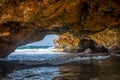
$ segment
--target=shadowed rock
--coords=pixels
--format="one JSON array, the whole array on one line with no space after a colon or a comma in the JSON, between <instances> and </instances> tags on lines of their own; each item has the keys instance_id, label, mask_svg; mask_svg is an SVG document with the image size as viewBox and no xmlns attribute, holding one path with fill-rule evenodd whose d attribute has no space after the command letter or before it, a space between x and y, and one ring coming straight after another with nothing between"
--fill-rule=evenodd
<instances>
[{"instance_id":1,"label":"shadowed rock","mask_svg":"<svg viewBox=\"0 0 120 80\"><path fill-rule=\"evenodd\" d=\"M117 48L120 49L119 47L120 43L120 35L119 37L120 31L120 4L119 0L57 0L7 0L1 0L0 3L0 57L5 57L15 50L18 46L22 45L36 41L42 40L43 39L45 35L51 34L55 34L59 35L59 39L57 43L59 43L63 48L63 44L67 51L68 50L72 49L76 52L80 47L78 45L82 37L85 35L89 36L92 40L103 46L109 50L111 50L113 47L118 46ZM70 33L68 35L72 36L71 37L67 36L66 33ZM60 39L64 40L60 43ZM62 38L65 37L66 35L66 38Z\"/></svg>"}]
</instances>

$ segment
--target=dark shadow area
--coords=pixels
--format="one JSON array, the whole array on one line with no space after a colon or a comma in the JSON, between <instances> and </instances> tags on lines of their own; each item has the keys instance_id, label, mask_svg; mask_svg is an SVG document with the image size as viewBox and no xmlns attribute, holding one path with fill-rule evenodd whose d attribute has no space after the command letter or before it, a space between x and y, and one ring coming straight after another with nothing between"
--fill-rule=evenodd
<instances>
[{"instance_id":1,"label":"dark shadow area","mask_svg":"<svg viewBox=\"0 0 120 80\"><path fill-rule=\"evenodd\" d=\"M108 49L103 46L98 44L94 41L90 39L91 40L87 39L82 39L79 44L80 48L78 52L84 52L85 50L89 48L90 50L91 48L91 52L94 54L103 53L108 53L109 52Z\"/></svg>"},{"instance_id":2,"label":"dark shadow area","mask_svg":"<svg viewBox=\"0 0 120 80\"><path fill-rule=\"evenodd\" d=\"M119 64L120 58L118 57L113 57L106 60L100 61L90 61L76 62L70 63L66 65L60 67L60 74L61 76L55 78L54 80L118 80L120 79L119 74L120 76L119 70L120 72L120 62Z\"/></svg>"}]
</instances>

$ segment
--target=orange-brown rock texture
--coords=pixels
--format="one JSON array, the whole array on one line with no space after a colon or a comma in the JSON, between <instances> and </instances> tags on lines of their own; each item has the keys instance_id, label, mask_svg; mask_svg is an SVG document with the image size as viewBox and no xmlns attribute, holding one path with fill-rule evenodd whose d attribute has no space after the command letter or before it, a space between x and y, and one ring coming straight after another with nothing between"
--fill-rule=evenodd
<instances>
[{"instance_id":1,"label":"orange-brown rock texture","mask_svg":"<svg viewBox=\"0 0 120 80\"><path fill-rule=\"evenodd\" d=\"M56 34L60 36L56 41L55 39L55 44L57 48L64 48L69 51L74 50L75 52L80 50L84 50L88 48L103 47L111 51L117 50L118 53L120 49L120 38L119 33L120 35L120 1L118 0L0 0L0 57L5 57L15 50L18 46L33 42L35 41L42 40L45 35L52 34ZM88 46L85 45L87 44ZM62 46L57 46L60 45Z\"/></svg>"}]
</instances>

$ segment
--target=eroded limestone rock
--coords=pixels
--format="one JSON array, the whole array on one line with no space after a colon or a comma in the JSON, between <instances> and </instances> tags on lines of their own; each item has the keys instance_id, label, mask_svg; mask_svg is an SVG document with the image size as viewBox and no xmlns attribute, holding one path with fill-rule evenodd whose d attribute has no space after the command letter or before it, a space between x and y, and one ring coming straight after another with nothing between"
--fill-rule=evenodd
<instances>
[{"instance_id":1,"label":"eroded limestone rock","mask_svg":"<svg viewBox=\"0 0 120 80\"><path fill-rule=\"evenodd\" d=\"M84 35L88 35L92 38L91 39L105 47L105 48L112 49L113 46L116 50L116 45L119 50L120 38L119 40L120 14L120 1L118 0L0 0L0 57L4 57L8 55L15 50L17 46L23 45L32 42L40 40L42 40L45 35L50 34L55 34L60 35L58 34L63 34L63 35L68 32L73 35L75 36L63 41L68 46L65 46L68 50L69 48L74 49L78 49L78 45L77 45L80 39L81 39L80 36ZM111 41L108 41L108 40L109 34L115 36L116 40L115 40L111 38ZM119 27L117 29L118 31L115 30L115 33L108 30L113 30L115 26ZM108 34L107 36L101 36L104 34ZM69 41L70 42L66 42L64 41ZM98 38L95 36L99 36ZM115 46L114 43L111 42L115 42Z\"/></svg>"},{"instance_id":2,"label":"eroded limestone rock","mask_svg":"<svg viewBox=\"0 0 120 80\"><path fill-rule=\"evenodd\" d=\"M103 46L102 44L98 43L90 37L92 35L85 35L77 36L76 38L76 36L72 34L67 32L68 33L65 33L61 35L59 35L59 36L55 41L55 48L60 49L61 49L66 52L78 52L93 53L108 52L108 51L107 47Z\"/></svg>"}]
</instances>

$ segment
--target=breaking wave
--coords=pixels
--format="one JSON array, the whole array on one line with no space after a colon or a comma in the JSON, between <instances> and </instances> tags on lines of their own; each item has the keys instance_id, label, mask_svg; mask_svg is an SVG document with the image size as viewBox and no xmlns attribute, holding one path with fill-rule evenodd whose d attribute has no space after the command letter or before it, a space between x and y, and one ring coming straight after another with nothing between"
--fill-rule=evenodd
<instances>
[{"instance_id":1,"label":"breaking wave","mask_svg":"<svg viewBox=\"0 0 120 80\"><path fill-rule=\"evenodd\" d=\"M45 46L43 47L39 46L41 47L36 46L38 47L34 46L35 47L31 46L33 47L21 47L15 50L15 52L14 52L5 59L7 61L16 61L20 63L18 64L33 65L60 65L68 63L81 61L86 60L99 60L106 59L110 57L110 55L105 56L97 55L85 55L82 53L71 53L59 52L55 52L55 49L52 47Z\"/></svg>"},{"instance_id":2,"label":"breaking wave","mask_svg":"<svg viewBox=\"0 0 120 80\"><path fill-rule=\"evenodd\" d=\"M82 68L83 71L84 70L94 67L93 66L94 64L91 64L91 62L96 64L100 63L100 65L103 64L99 62L104 59L106 59L110 60L107 58L111 57L110 55L106 55L92 54L86 54L88 55L81 53L72 53L58 52L54 52L57 50L52 47L41 47L35 46L30 47L26 46L28 47L22 47L17 49L5 59L3 59L7 62L5 63L9 63L8 73L5 78L4 76L3 79L4 80L56 80L56 78L62 76L61 74L62 70L61 72L60 70L65 68L65 67L66 65L66 70L68 69L68 73L72 72L71 71L71 67L69 72L69 67L67 65L72 65L74 70L74 67L77 68L76 71L82 70L81 69L78 68ZM91 66L93 67L86 67L86 65L93 65ZM77 73L74 73L70 75L77 74ZM69 76L66 72L66 71L65 71L65 75L67 74ZM9 70L10 68L10 72L9 74ZM63 80L65 79L61 79L59 80ZM83 68L87 68L85 69L83 69ZM87 71L91 71L91 69L90 70ZM83 65L84 67L81 66ZM76 80L78 79L73 79ZM63 66L64 68L62 68ZM98 67L97 69L99 69ZM79 73L81 72L77 72ZM81 80L83 80L82 78ZM79 66L76 66L77 65Z\"/></svg>"}]
</instances>

